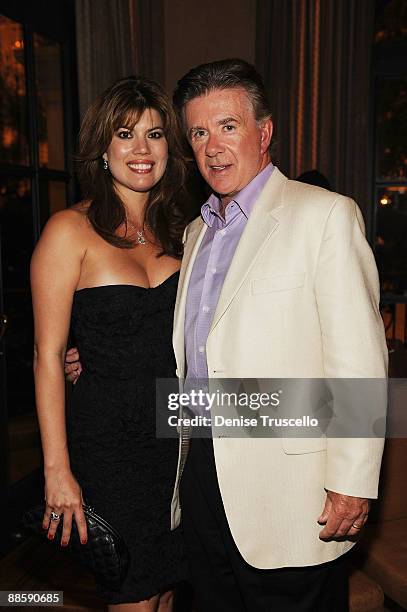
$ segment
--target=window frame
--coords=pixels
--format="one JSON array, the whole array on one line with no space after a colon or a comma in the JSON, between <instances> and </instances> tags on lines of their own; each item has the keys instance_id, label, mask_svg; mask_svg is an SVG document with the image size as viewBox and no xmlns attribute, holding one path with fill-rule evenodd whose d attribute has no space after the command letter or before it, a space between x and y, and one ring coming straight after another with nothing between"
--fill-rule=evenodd
<instances>
[{"instance_id":1,"label":"window frame","mask_svg":"<svg viewBox=\"0 0 407 612\"><path fill-rule=\"evenodd\" d=\"M48 183L55 181L65 184L66 200L67 207L77 201L79 192L74 173L74 153L79 122L79 111L76 66L75 10L74 0L61 0L57 3L50 3L46 0L38 0L34 3L27 3L22 0L3 0L0 13L4 16L22 25L24 37L24 49L27 104L27 122L30 158L28 165L0 162L0 176L11 178L28 178L31 182L33 225L32 248L39 239L41 228L41 219L44 211L41 205L40 184L44 181ZM65 170L56 170L39 165L35 68L34 41L34 33L60 44L61 78L63 105ZM6 386L6 368L7 348L3 338L0 342L0 384L0 443L0 498L6 501L0 505L0 556L20 540L20 517L27 506L43 499L43 471L41 466L17 482L10 483L10 465L8 445L8 416ZM4 289L0 268L0 313L4 312Z\"/></svg>"},{"instance_id":2,"label":"window frame","mask_svg":"<svg viewBox=\"0 0 407 612\"><path fill-rule=\"evenodd\" d=\"M378 219L377 193L380 188L391 186L407 187L407 179L397 180L380 180L377 175L377 128L376 124L377 110L377 100L376 93L378 89L378 81L386 79L406 79L406 74L407 38L394 40L390 39L379 42L372 41L371 100L373 100L370 111L371 157L371 199L372 203L370 215L368 221L369 239L375 253L376 249L376 238ZM381 305L395 307L396 304L407 304L407 295L399 294L393 294L389 292L381 292ZM387 1L376 0L376 8L377 14L386 8ZM406 336L403 340L406 344Z\"/></svg>"}]
</instances>

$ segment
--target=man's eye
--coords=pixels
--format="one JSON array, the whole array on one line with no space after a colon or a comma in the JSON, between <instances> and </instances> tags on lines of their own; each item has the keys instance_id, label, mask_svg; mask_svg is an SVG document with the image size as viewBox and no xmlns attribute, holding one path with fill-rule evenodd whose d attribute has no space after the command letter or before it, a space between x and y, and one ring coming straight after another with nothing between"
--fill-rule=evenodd
<instances>
[{"instance_id":1,"label":"man's eye","mask_svg":"<svg viewBox=\"0 0 407 612\"><path fill-rule=\"evenodd\" d=\"M236 126L232 124L226 124L224 127L224 131L230 132L235 130Z\"/></svg>"},{"instance_id":2,"label":"man's eye","mask_svg":"<svg viewBox=\"0 0 407 612\"><path fill-rule=\"evenodd\" d=\"M154 131L149 134L149 138L156 139L162 138L164 136L163 132L159 131Z\"/></svg>"},{"instance_id":3,"label":"man's eye","mask_svg":"<svg viewBox=\"0 0 407 612\"><path fill-rule=\"evenodd\" d=\"M131 137L131 132L128 130L122 130L118 132L118 137L122 139L126 139Z\"/></svg>"}]
</instances>

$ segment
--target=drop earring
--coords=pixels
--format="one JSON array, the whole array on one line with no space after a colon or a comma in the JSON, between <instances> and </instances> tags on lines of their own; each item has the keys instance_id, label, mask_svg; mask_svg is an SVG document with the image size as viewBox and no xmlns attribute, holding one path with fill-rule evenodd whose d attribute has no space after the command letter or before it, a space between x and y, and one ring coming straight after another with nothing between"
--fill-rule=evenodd
<instances>
[{"instance_id":1,"label":"drop earring","mask_svg":"<svg viewBox=\"0 0 407 612\"><path fill-rule=\"evenodd\" d=\"M108 170L108 161L105 159L103 159L103 168L104 170Z\"/></svg>"}]
</instances>

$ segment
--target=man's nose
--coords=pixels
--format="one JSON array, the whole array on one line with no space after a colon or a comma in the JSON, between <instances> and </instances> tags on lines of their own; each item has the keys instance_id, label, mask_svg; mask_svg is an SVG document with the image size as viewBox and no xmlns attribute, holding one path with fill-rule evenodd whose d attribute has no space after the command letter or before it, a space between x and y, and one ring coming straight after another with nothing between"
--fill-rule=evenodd
<instances>
[{"instance_id":1,"label":"man's nose","mask_svg":"<svg viewBox=\"0 0 407 612\"><path fill-rule=\"evenodd\" d=\"M216 134L210 134L206 142L205 152L208 157L216 157L218 154L223 152L223 146L219 138Z\"/></svg>"}]
</instances>

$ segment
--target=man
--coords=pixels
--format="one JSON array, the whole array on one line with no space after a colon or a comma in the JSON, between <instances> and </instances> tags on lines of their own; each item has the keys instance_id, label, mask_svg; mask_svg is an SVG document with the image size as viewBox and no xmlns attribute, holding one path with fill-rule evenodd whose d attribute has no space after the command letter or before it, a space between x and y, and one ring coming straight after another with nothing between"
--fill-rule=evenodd
<instances>
[{"instance_id":1,"label":"man","mask_svg":"<svg viewBox=\"0 0 407 612\"><path fill-rule=\"evenodd\" d=\"M201 216L187 227L174 322L174 347L179 377L188 379L239 378L385 378L388 356L378 307L379 295L377 272L371 251L364 237L362 215L352 199L285 178L272 163L269 152L273 126L262 81L252 66L241 60L225 60L196 67L179 81L174 97L200 172L214 193L202 207ZM239 438L189 439L189 431L183 428L173 506L173 528L182 521L198 609L204 612L276 611L281 612L347 611L347 576L341 559L367 520L370 499L376 497L383 443L381 439L289 438Z\"/></svg>"},{"instance_id":2,"label":"man","mask_svg":"<svg viewBox=\"0 0 407 612\"><path fill-rule=\"evenodd\" d=\"M196 67L179 81L174 97L200 172L213 191L197 219L187 227L174 322L174 344L179 378L385 378L388 356L378 307L379 295L377 272L371 251L364 237L362 215L351 199L287 179L272 165L269 150L273 126L261 79L252 66L241 60L225 60ZM179 487L184 531L198 607L202 611L319 611L347 609L347 577L340 559L366 522L371 498L376 497L383 443L377 439L258 439L226 438L192 439L187 457L188 434L184 432L173 504L174 527L180 522Z\"/></svg>"}]
</instances>

